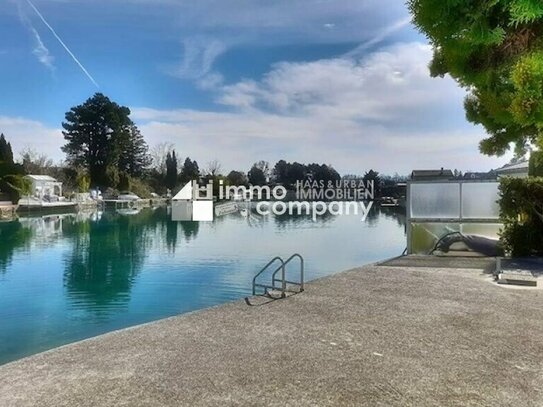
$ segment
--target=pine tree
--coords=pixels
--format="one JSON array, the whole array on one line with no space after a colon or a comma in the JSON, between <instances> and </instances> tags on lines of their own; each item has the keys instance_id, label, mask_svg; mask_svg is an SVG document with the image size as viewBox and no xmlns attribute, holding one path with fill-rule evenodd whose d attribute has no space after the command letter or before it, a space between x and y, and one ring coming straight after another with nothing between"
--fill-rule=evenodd
<instances>
[{"instance_id":1,"label":"pine tree","mask_svg":"<svg viewBox=\"0 0 543 407\"><path fill-rule=\"evenodd\" d=\"M6 139L3 133L1 134L0 135L0 162L8 163L9 164L13 164L14 162L13 157L13 153L11 145Z\"/></svg>"},{"instance_id":2,"label":"pine tree","mask_svg":"<svg viewBox=\"0 0 543 407\"><path fill-rule=\"evenodd\" d=\"M534 143L543 148L543 44L543 2L539 0L495 0L491 1L433 0L407 0L417 28L427 35L434 49L434 57L429 69L434 77L448 74L469 91L465 104L468 121L485 126L489 137L480 143L481 152L490 155L500 155L508 151L510 143L514 143L518 154L523 154L528 143Z\"/></svg>"},{"instance_id":3,"label":"pine tree","mask_svg":"<svg viewBox=\"0 0 543 407\"><path fill-rule=\"evenodd\" d=\"M178 173L177 164L178 166L175 150L173 150L172 153L168 152L166 159L166 180L165 178L167 188L172 189L176 188L177 182Z\"/></svg>"},{"instance_id":4,"label":"pine tree","mask_svg":"<svg viewBox=\"0 0 543 407\"><path fill-rule=\"evenodd\" d=\"M187 182L191 180L197 180L200 176L200 172L198 164L196 161L192 161L189 157L187 157L184 163L183 168L181 174L181 179L183 182Z\"/></svg>"},{"instance_id":5,"label":"pine tree","mask_svg":"<svg viewBox=\"0 0 543 407\"><path fill-rule=\"evenodd\" d=\"M119 105L99 92L83 104L72 108L66 114L66 121L62 124L64 137L67 142L61 149L67 154L67 160L71 165L87 169L93 186L117 186L120 174L135 176L141 175L149 164L148 148L140 132L130 118L130 109Z\"/></svg>"}]
</instances>

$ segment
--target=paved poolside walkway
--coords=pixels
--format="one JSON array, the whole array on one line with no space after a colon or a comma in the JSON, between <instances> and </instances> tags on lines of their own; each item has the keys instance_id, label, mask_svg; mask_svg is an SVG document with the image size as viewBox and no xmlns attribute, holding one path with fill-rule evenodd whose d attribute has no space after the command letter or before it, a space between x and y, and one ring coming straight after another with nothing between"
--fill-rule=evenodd
<instances>
[{"instance_id":1,"label":"paved poolside walkway","mask_svg":"<svg viewBox=\"0 0 543 407\"><path fill-rule=\"evenodd\" d=\"M106 335L55 350L0 367L0 407L39 406L320 406L543 406L543 292L539 290L517 290L497 286L480 270L391 267L368 266L311 283L305 293L262 306L249 307L242 301Z\"/></svg>"}]
</instances>

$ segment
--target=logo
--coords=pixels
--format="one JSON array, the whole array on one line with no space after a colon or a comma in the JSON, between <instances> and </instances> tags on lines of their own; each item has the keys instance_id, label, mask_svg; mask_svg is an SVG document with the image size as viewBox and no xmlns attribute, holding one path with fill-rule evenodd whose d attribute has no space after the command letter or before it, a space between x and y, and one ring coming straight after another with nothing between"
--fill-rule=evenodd
<instances>
[{"instance_id":1,"label":"logo","mask_svg":"<svg viewBox=\"0 0 543 407\"><path fill-rule=\"evenodd\" d=\"M172 220L177 221L213 221L213 186L212 182L201 188L196 181L191 181L184 186L179 193L172 198Z\"/></svg>"},{"instance_id":2,"label":"logo","mask_svg":"<svg viewBox=\"0 0 543 407\"><path fill-rule=\"evenodd\" d=\"M213 221L214 215L221 216L225 214L238 211L249 216L253 211L260 216L266 216L272 214L279 216L286 215L309 215L315 222L320 217L328 213L335 216L340 215L361 215L364 222L373 206L374 192L373 181L348 181L326 182L309 180L305 182L297 182L294 200L287 200L288 191L282 186L228 186L219 180L218 198L220 202L214 212L213 181L209 181L207 185L201 187L196 180L186 184L172 199L172 221Z\"/></svg>"}]
</instances>

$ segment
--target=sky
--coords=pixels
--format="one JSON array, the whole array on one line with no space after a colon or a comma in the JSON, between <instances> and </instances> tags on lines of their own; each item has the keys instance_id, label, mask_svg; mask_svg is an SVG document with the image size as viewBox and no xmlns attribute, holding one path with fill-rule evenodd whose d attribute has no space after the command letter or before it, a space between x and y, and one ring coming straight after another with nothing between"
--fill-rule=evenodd
<instances>
[{"instance_id":1,"label":"sky","mask_svg":"<svg viewBox=\"0 0 543 407\"><path fill-rule=\"evenodd\" d=\"M386 174L408 174L414 169L451 168L466 171L486 171L504 165L512 156L497 158L482 156L477 145L485 135L484 129L466 122L463 106L465 92L450 78L431 78L427 67L433 53L425 37L415 30L403 1L385 0L0 0L0 130L12 144L16 155L28 146L58 161L63 160L61 126L66 111L100 91L131 110L131 115L151 148L165 142L174 144L179 157L192 157L204 168L209 161L219 160L225 173L233 169L247 171L255 161L266 160L273 164L279 160L332 164L340 173L362 174L371 168Z\"/></svg>"}]
</instances>

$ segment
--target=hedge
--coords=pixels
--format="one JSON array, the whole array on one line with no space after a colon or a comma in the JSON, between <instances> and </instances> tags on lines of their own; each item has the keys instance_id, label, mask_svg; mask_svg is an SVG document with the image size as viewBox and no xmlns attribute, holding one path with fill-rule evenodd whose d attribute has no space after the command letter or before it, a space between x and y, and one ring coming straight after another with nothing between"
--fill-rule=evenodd
<instances>
[{"instance_id":1,"label":"hedge","mask_svg":"<svg viewBox=\"0 0 543 407\"><path fill-rule=\"evenodd\" d=\"M535 256L543 256L543 177L513 178L506 177L500 180L500 215L504 225L501 235L502 242L506 251L514 257Z\"/></svg>"},{"instance_id":2,"label":"hedge","mask_svg":"<svg viewBox=\"0 0 543 407\"><path fill-rule=\"evenodd\" d=\"M543 152L541 151L535 151L531 153L531 156L529 164L529 175L533 177L543 177Z\"/></svg>"},{"instance_id":3,"label":"hedge","mask_svg":"<svg viewBox=\"0 0 543 407\"><path fill-rule=\"evenodd\" d=\"M20 200L21 196L30 194L32 187L30 181L26 179L21 176L15 175L6 175L0 179L0 190L9 195L11 200L13 204L17 204Z\"/></svg>"}]
</instances>

